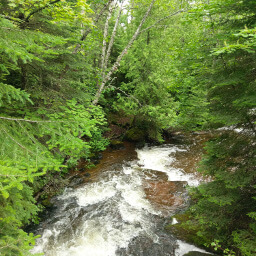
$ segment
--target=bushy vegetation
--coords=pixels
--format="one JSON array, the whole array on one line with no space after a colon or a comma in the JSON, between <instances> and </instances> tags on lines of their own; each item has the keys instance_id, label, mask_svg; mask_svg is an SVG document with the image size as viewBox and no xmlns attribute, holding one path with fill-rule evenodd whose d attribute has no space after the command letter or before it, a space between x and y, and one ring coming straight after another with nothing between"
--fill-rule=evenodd
<instances>
[{"instance_id":1,"label":"bushy vegetation","mask_svg":"<svg viewBox=\"0 0 256 256\"><path fill-rule=\"evenodd\" d=\"M92 106L88 83L82 82L87 73L87 64L83 57L85 50L74 55L74 49L78 45L81 31L81 24L91 26L92 21L88 16L92 11L87 3L83 1L55 1L56 4L49 1L33 0L31 1L3 1L0 8L1 12L0 21L0 49L1 53L0 78L0 109L1 113L0 130L1 151L0 170L0 205L0 247L1 255L29 255L28 250L34 242L34 235L28 235L20 228L31 221L37 221L37 213L40 209L34 198L35 184L45 184L42 180L45 176L55 172L65 173L67 168L74 167L80 158L89 159L92 153L103 150L107 144L107 140L102 137L103 128L106 124L104 113L100 106Z\"/></svg>"},{"instance_id":2,"label":"bushy vegetation","mask_svg":"<svg viewBox=\"0 0 256 256\"><path fill-rule=\"evenodd\" d=\"M255 28L256 22L255 1L209 1L210 3L199 6L193 16L197 18L204 27L206 32L204 40L206 50L202 59L206 66L199 71L197 76L205 87L207 94L208 122L206 127L217 127L226 126L222 133L207 143L206 152L201 163L200 172L211 176L213 181L202 185L190 191L194 200L194 204L188 212L190 216L189 221L182 227L186 229L197 230L198 241L212 247L222 254L229 255L242 255L251 256L256 254L255 203L256 188L255 177L255 155L256 151L255 144L255 109L256 97L255 90L256 86L255 61L256 40Z\"/></svg>"}]
</instances>

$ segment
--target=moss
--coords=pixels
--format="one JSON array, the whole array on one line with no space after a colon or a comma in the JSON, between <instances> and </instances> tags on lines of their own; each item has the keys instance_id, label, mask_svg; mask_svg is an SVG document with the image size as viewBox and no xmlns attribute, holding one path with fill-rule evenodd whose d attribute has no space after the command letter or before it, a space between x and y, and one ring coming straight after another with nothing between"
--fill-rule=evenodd
<instances>
[{"instance_id":1,"label":"moss","mask_svg":"<svg viewBox=\"0 0 256 256\"><path fill-rule=\"evenodd\" d=\"M169 224L164 228L169 232L170 232L175 235L178 239L183 240L189 243L195 244L196 246L201 247L207 242L204 238L197 235L199 231L199 227L198 224L194 222L190 219L190 215L186 212L185 213L181 213L174 216L173 217L179 222L176 224Z\"/></svg>"},{"instance_id":2,"label":"moss","mask_svg":"<svg viewBox=\"0 0 256 256\"><path fill-rule=\"evenodd\" d=\"M53 206L54 205L50 202L50 198L45 198L47 199L42 200L41 204L45 207L47 207L48 208Z\"/></svg>"},{"instance_id":3,"label":"moss","mask_svg":"<svg viewBox=\"0 0 256 256\"><path fill-rule=\"evenodd\" d=\"M164 141L163 137L162 136L162 130L156 127L150 127L152 128L148 129L148 131L147 131L149 139L154 141L156 142L163 143Z\"/></svg>"},{"instance_id":4,"label":"moss","mask_svg":"<svg viewBox=\"0 0 256 256\"><path fill-rule=\"evenodd\" d=\"M110 147L113 149L117 149L124 148L124 143L122 141L118 140L111 140L110 143Z\"/></svg>"}]
</instances>

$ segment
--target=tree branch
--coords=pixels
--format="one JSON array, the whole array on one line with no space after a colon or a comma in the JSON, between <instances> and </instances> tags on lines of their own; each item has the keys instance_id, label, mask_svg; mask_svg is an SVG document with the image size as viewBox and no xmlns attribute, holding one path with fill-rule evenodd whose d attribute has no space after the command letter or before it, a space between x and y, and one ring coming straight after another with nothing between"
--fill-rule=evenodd
<instances>
[{"instance_id":1,"label":"tree branch","mask_svg":"<svg viewBox=\"0 0 256 256\"><path fill-rule=\"evenodd\" d=\"M24 21L18 18L10 17L11 16L1 15L0 13L0 17L1 17L8 20L20 23L24 22Z\"/></svg>"},{"instance_id":2,"label":"tree branch","mask_svg":"<svg viewBox=\"0 0 256 256\"><path fill-rule=\"evenodd\" d=\"M96 24L97 23L104 12L109 6L113 1L114 0L109 0L104 6L100 12L95 18L94 20L94 24ZM85 31L80 39L80 41L85 41L88 35L92 30L93 29L89 28L86 30ZM77 44L73 52L73 54L76 54L79 50L81 46L80 42L79 44Z\"/></svg>"},{"instance_id":3,"label":"tree branch","mask_svg":"<svg viewBox=\"0 0 256 256\"><path fill-rule=\"evenodd\" d=\"M48 3L44 6L37 9L36 9L30 13L28 15L24 20L26 22L28 22L31 17L35 14L43 10L49 6L50 5L60 2L62 0L56 0L52 1Z\"/></svg>"},{"instance_id":4,"label":"tree branch","mask_svg":"<svg viewBox=\"0 0 256 256\"><path fill-rule=\"evenodd\" d=\"M180 10L167 16L162 18L157 21L152 25L140 31L140 33L142 33L150 29L155 26L162 21L167 19L180 13L188 11L186 10Z\"/></svg>"},{"instance_id":5,"label":"tree branch","mask_svg":"<svg viewBox=\"0 0 256 256\"><path fill-rule=\"evenodd\" d=\"M32 120L24 119L12 118L4 117L0 117L0 119L8 120L13 121L23 121L33 123L50 123L63 122L67 122L65 121L55 121L45 120L47 121L39 120Z\"/></svg>"},{"instance_id":6,"label":"tree branch","mask_svg":"<svg viewBox=\"0 0 256 256\"><path fill-rule=\"evenodd\" d=\"M108 10L109 5L113 2L113 0L109 0L104 6L98 15L95 17L94 22L95 23L97 23L102 15L107 8ZM81 38L80 41L84 41L88 35L91 31L91 28L88 28L84 33Z\"/></svg>"}]
</instances>

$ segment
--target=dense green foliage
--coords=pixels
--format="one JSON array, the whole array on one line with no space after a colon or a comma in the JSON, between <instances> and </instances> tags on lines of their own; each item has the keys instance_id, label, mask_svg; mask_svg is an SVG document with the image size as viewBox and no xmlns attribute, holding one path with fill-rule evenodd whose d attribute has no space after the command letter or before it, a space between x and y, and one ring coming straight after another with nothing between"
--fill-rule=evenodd
<instances>
[{"instance_id":1,"label":"dense green foliage","mask_svg":"<svg viewBox=\"0 0 256 256\"><path fill-rule=\"evenodd\" d=\"M198 234L207 244L216 239L222 244L231 248L239 254L238 247L242 255L255 255L256 242L255 237L256 232L255 211L256 210L255 203L255 145L252 144L255 138L228 132L215 139L208 143L206 149L208 153L203 160L201 169L204 173L214 177L214 181L200 186L193 191L193 195L197 202L191 209L192 214L194 215L200 227Z\"/></svg>"},{"instance_id":2,"label":"dense green foliage","mask_svg":"<svg viewBox=\"0 0 256 256\"><path fill-rule=\"evenodd\" d=\"M117 116L117 124L125 122L126 137L140 138L137 140L163 141L162 132L169 129L196 130L229 126L242 129L242 133L228 131L209 142L200 169L203 173L212 176L213 181L202 185L191 191L196 203L191 207L189 227L197 227L201 242L210 244L215 240L215 247L233 249L238 255L255 256L256 240L256 201L255 167L256 65L256 1L215 0L205 1L167 1L131 0L122 13L113 1L99 0L95 1L71 0L2 0L0 6L0 145L0 255L28 255L35 238L22 230L22 226L32 221L37 221L37 214L41 207L35 200L35 194L57 171L60 177L76 166L79 159L83 158L88 161L94 153L105 149L109 141L103 136L107 123L105 117ZM135 41L125 50L140 24L142 25ZM103 90L95 104L95 95L102 84ZM149 14L142 24L143 18L149 9Z\"/></svg>"},{"instance_id":3,"label":"dense green foliage","mask_svg":"<svg viewBox=\"0 0 256 256\"><path fill-rule=\"evenodd\" d=\"M34 239L32 235L28 235L19 228L31 221L37 221L36 214L41 208L35 204L34 189L41 189L32 184L44 184L41 177L50 176L55 172L66 172L67 168L75 166L79 158L89 159L90 155L105 148L107 141L102 136L102 128L105 124L104 113L100 107L92 106L89 92L88 82L83 82L87 77L86 61L83 57L84 52L73 54L81 36L81 24L91 26L91 20L87 17L92 11L84 1L56 1L56 5L48 1L37 0L25 1L10 1L1 1L0 32L0 50L1 54L0 75L0 109L1 113L0 130L1 151L0 170L0 221L0 247L1 255L29 255L28 250Z\"/></svg>"},{"instance_id":4,"label":"dense green foliage","mask_svg":"<svg viewBox=\"0 0 256 256\"><path fill-rule=\"evenodd\" d=\"M184 98L188 98L189 90L197 91L188 84L186 89L182 81L176 82L184 76L182 64L182 58L184 53L180 48L184 44L181 37L185 37L189 44L195 39L200 32L196 31L190 35L193 25L181 30L182 16L177 14L189 7L185 0L182 6L178 1L162 1L156 4L152 12L152 18L148 19L139 38L135 43L130 53L126 55L117 74L117 79L113 82L113 86L109 88L110 92L106 96L108 107L117 110L121 109L128 115L134 115L133 126L145 131L147 139L162 141L161 135L163 130L172 127L177 126L178 123L185 122L184 118L180 118L184 110L183 105L189 105ZM128 30L121 31L121 38L130 37L136 27L144 12L144 7L142 1L136 1L134 7L133 15L135 16L128 25ZM192 124L189 128L198 123L193 120ZM110 96L115 101L109 100ZM116 43L123 44L122 41ZM183 34L186 29L186 35ZM112 93L116 90L116 94ZM198 94L196 98L198 100Z\"/></svg>"},{"instance_id":5,"label":"dense green foliage","mask_svg":"<svg viewBox=\"0 0 256 256\"><path fill-rule=\"evenodd\" d=\"M204 25L207 32L206 41L208 54L203 57L206 67L198 73L207 91L208 106L210 115L210 124L214 126L231 126L230 129L241 128L234 132L224 131L214 139L207 143L206 152L201 163L200 171L212 177L213 181L202 185L192 190L192 194L195 203L190 210L190 220L185 224L185 228L198 230L197 234L202 242L212 246L221 253L233 255L231 249L237 255L243 255L250 256L255 255L256 242L255 201L256 190L255 169L256 165L255 158L256 153L255 142L256 133L255 129L256 83L255 64L256 36L255 32L256 18L255 10L256 6L255 1L210 1L210 4L199 6L194 15Z\"/></svg>"}]
</instances>

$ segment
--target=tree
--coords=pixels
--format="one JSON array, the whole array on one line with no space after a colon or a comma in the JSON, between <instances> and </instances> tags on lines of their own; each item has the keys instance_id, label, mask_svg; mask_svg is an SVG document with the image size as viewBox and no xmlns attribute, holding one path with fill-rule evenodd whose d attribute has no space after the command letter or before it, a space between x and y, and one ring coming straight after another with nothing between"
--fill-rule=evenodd
<instances>
[{"instance_id":1,"label":"tree","mask_svg":"<svg viewBox=\"0 0 256 256\"><path fill-rule=\"evenodd\" d=\"M0 201L1 205L0 216L0 250L2 255L29 255L29 249L33 246L35 238L32 234L28 235L20 228L31 221L37 221L37 213L41 208L34 199L34 193L41 189L44 185L48 176L55 175L56 171L65 173L67 168L74 167L81 156L89 160L90 156L96 152L104 149L108 142L102 136L105 119L102 109L91 105L91 96L87 84L83 82L86 78L86 71L90 68L83 56L83 52L73 53L81 39L81 24L90 26L91 22L88 16L92 11L84 1L47 1L35 0L27 1L5 0L0 7L0 36L1 61L0 70L0 137L1 141L0 182ZM69 69L66 69L68 63Z\"/></svg>"},{"instance_id":2,"label":"tree","mask_svg":"<svg viewBox=\"0 0 256 256\"><path fill-rule=\"evenodd\" d=\"M221 246L216 248L230 248L238 255L244 255L248 256L255 255L256 242L255 201L256 188L255 179L255 155L256 151L255 144L255 102L256 97L255 92L255 26L256 22L255 3L251 1L242 2L232 1L211 1L211 3L200 7L199 12L204 21L208 21L208 29L210 35L211 49L207 62L211 61L212 65L208 65L208 69L201 71L201 75L207 84L210 116L212 124L216 127L231 126L229 129L241 128L240 132L234 131L225 131L207 143L206 150L200 169L204 174L212 176L213 181L201 185L197 188L191 190L195 203L190 210L191 218L187 226L189 228L191 222L199 229L197 234L203 243L211 244L216 239Z\"/></svg>"},{"instance_id":3,"label":"tree","mask_svg":"<svg viewBox=\"0 0 256 256\"><path fill-rule=\"evenodd\" d=\"M200 48L197 42L202 38L198 35L202 32L196 27L196 23L187 22L187 27L183 26L184 18L187 11L192 7L185 3L181 6L174 1L171 2L163 2L156 4L152 10L152 14L146 21L137 40L134 43L128 54L126 54L116 75L116 79L107 88L105 95L106 99L101 101L105 106L108 111L122 109L125 113L135 117L132 125L143 131L149 139L162 141L161 134L164 129L175 126L184 127L185 118L190 121L191 125L187 125L187 129L198 125L202 126L206 119L206 114L202 118L200 113L207 113L206 92L197 85L196 72L201 68L203 64L200 59ZM120 30L120 35L116 43L116 47L125 46L127 37L131 36L143 16L145 8L141 2L136 9L134 5L133 13L134 19L128 24L124 24L125 28ZM191 107L190 113L194 113L193 110L197 109L198 113L193 120L186 114L189 107ZM203 106L198 109L198 103L200 99ZM187 68L193 61L198 63L193 63L194 67ZM180 81L187 79L186 77L191 76L186 80L186 84ZM191 57L191 60L186 60L187 55ZM184 33L186 33L186 38L184 43ZM190 74L192 69L195 74ZM193 34L190 33L196 28ZM193 98L193 102L191 98L190 94Z\"/></svg>"},{"instance_id":4,"label":"tree","mask_svg":"<svg viewBox=\"0 0 256 256\"><path fill-rule=\"evenodd\" d=\"M116 71L119 66L121 61L123 57L127 52L139 35L142 25L143 25L147 18L156 0L152 0L146 12L139 25L131 39L124 49L121 53L116 60L114 64L106 76L104 74L103 79L103 80L97 92L94 100L93 103L95 105L98 103L99 99L104 88L106 83L107 82L111 79L111 75ZM102 57L103 58L103 62L105 62L104 60L105 58L104 53ZM104 50L104 46L103 44L103 48ZM104 73L104 68L103 71Z\"/></svg>"}]
</instances>

